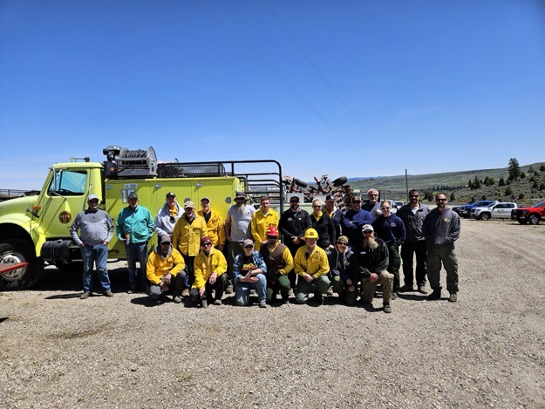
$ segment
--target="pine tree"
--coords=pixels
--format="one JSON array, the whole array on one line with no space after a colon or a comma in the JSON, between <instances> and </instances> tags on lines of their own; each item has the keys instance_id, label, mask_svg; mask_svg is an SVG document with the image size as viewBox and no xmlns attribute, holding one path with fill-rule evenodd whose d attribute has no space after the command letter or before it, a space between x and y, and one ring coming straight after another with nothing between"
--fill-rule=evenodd
<instances>
[{"instance_id":1,"label":"pine tree","mask_svg":"<svg viewBox=\"0 0 545 409\"><path fill-rule=\"evenodd\" d=\"M505 181L503 177L500 177L498 184L501 188L501 186L505 186Z\"/></svg>"},{"instance_id":2,"label":"pine tree","mask_svg":"<svg viewBox=\"0 0 545 409\"><path fill-rule=\"evenodd\" d=\"M521 172L519 164L517 159L515 158L510 158L508 165L508 169L509 175L508 179L510 180L514 180L518 179L521 175Z\"/></svg>"}]
</instances>

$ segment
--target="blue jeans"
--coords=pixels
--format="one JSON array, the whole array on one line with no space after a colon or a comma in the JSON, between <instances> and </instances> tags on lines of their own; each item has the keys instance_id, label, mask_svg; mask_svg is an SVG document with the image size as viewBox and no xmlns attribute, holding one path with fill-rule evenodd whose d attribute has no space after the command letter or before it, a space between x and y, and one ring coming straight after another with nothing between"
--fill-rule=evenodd
<instances>
[{"instance_id":1,"label":"blue jeans","mask_svg":"<svg viewBox=\"0 0 545 409\"><path fill-rule=\"evenodd\" d=\"M147 286L148 282L146 274L146 267L148 256L147 243L132 243L125 246L127 258L129 277L129 285L131 290L134 290L141 286L145 288ZM136 268L136 264L137 260L140 264L139 269Z\"/></svg>"},{"instance_id":2,"label":"blue jeans","mask_svg":"<svg viewBox=\"0 0 545 409\"><path fill-rule=\"evenodd\" d=\"M248 304L249 300L250 289L255 289L257 293L259 301L265 300L266 296L266 291L267 283L266 278L264 274L259 274L256 276L260 280L256 283L250 283L237 281L235 284L235 300L236 304L240 306L244 306Z\"/></svg>"},{"instance_id":3,"label":"blue jeans","mask_svg":"<svg viewBox=\"0 0 545 409\"><path fill-rule=\"evenodd\" d=\"M87 245L81 248L81 252L84 264L83 279L83 292L91 292L92 287L91 283L94 263L96 266L97 273L103 293L110 289L110 282L107 270L108 249L107 245L102 244L98 244L93 246Z\"/></svg>"}]
</instances>

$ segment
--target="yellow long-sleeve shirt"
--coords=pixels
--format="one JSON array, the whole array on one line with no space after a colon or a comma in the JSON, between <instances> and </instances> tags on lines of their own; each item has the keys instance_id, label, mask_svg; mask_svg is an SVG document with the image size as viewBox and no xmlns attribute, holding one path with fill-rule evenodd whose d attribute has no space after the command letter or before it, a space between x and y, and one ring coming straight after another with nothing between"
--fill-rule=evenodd
<instances>
[{"instance_id":1,"label":"yellow long-sleeve shirt","mask_svg":"<svg viewBox=\"0 0 545 409\"><path fill-rule=\"evenodd\" d=\"M296 253L294 260L295 268L294 266L295 273L302 276L306 273L316 278L326 274L329 270L328 258L326 252L316 245L307 258L306 255L308 247L306 245L299 248Z\"/></svg>"},{"instance_id":2,"label":"yellow long-sleeve shirt","mask_svg":"<svg viewBox=\"0 0 545 409\"><path fill-rule=\"evenodd\" d=\"M177 221L172 234L172 244L182 255L191 256L196 256L200 250L200 241L202 237L206 235L207 230L206 223L203 217L196 215L191 225L187 220L184 214Z\"/></svg>"},{"instance_id":3,"label":"yellow long-sleeve shirt","mask_svg":"<svg viewBox=\"0 0 545 409\"><path fill-rule=\"evenodd\" d=\"M218 277L227 271L227 262L222 252L212 247L208 256L201 250L194 260L194 269L195 279L192 287L197 289L204 288L207 281L212 274L216 273Z\"/></svg>"},{"instance_id":4,"label":"yellow long-sleeve shirt","mask_svg":"<svg viewBox=\"0 0 545 409\"><path fill-rule=\"evenodd\" d=\"M211 239L212 244L216 247L219 245L225 245L225 232L224 227L225 223L223 219L219 215L216 211L211 210L211 215L209 219L206 223L207 229L207 234ZM204 218L204 215L202 209L196 213L200 216Z\"/></svg>"},{"instance_id":5,"label":"yellow long-sleeve shirt","mask_svg":"<svg viewBox=\"0 0 545 409\"><path fill-rule=\"evenodd\" d=\"M251 231L253 239L255 243L255 249L259 250L263 241L265 241L266 237L266 232L269 226L273 226L278 227L279 221L279 217L278 213L274 210L269 208L266 216L261 209L257 210L253 215L251 222Z\"/></svg>"},{"instance_id":6,"label":"yellow long-sleeve shirt","mask_svg":"<svg viewBox=\"0 0 545 409\"><path fill-rule=\"evenodd\" d=\"M171 251L165 258L155 250L149 255L146 267L146 275L148 280L154 284L157 285L165 274L169 273L174 277L178 275L185 267L185 263L183 258L179 252L175 249L173 247Z\"/></svg>"}]
</instances>

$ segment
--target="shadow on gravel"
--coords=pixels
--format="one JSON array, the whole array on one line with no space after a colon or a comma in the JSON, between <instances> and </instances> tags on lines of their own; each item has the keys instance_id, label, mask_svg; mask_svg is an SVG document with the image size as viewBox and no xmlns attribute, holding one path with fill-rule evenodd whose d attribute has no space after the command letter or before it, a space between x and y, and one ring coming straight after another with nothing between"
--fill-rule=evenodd
<instances>
[{"instance_id":1,"label":"shadow on gravel","mask_svg":"<svg viewBox=\"0 0 545 409\"><path fill-rule=\"evenodd\" d=\"M415 294L399 293L398 296L399 299L414 301L426 301L427 299L427 295L421 294Z\"/></svg>"},{"instance_id":2,"label":"shadow on gravel","mask_svg":"<svg viewBox=\"0 0 545 409\"><path fill-rule=\"evenodd\" d=\"M59 295L48 297L48 299L71 298L81 295L82 289L82 276L81 272L63 272L53 266L49 266L44 271L38 281L29 291L63 291L73 293L69 294ZM111 284L111 288L114 293L126 292L128 289L128 272L126 268L117 268L108 271ZM97 276L95 271L92 280L92 291L96 293L102 293ZM77 295L72 294L77 292Z\"/></svg>"}]
</instances>

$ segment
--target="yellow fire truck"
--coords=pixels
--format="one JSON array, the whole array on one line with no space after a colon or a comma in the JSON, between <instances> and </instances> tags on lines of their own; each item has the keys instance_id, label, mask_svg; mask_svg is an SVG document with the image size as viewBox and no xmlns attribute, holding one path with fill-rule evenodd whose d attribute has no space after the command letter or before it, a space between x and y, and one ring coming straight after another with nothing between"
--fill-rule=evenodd
<instances>
[{"instance_id":1,"label":"yellow fire truck","mask_svg":"<svg viewBox=\"0 0 545 409\"><path fill-rule=\"evenodd\" d=\"M127 205L127 197L132 191L137 193L141 204L149 209L153 217L164 204L166 193L170 191L175 192L180 203L190 200L198 204L203 196L210 198L213 208L221 214L226 215L236 193L240 191L246 194L251 203L259 203L259 197L267 195L277 204L278 210L283 211L284 191L281 164L275 160L250 160L207 162L159 162L153 148L133 150L116 146L108 146L102 150L107 159L103 163L90 162L88 158L52 165L39 195L17 198L0 203L0 272L4 263L6 272L0 275L0 290L25 289L33 285L38 279L45 263L54 264L61 268L81 259L80 249L72 242L69 231L74 218L78 212L87 208L87 198L89 194L96 194L101 200L100 207L111 215L114 221L121 209ZM110 258L125 259L124 245L114 236L110 244ZM155 237L149 244L150 249L155 245Z\"/></svg>"}]
</instances>

